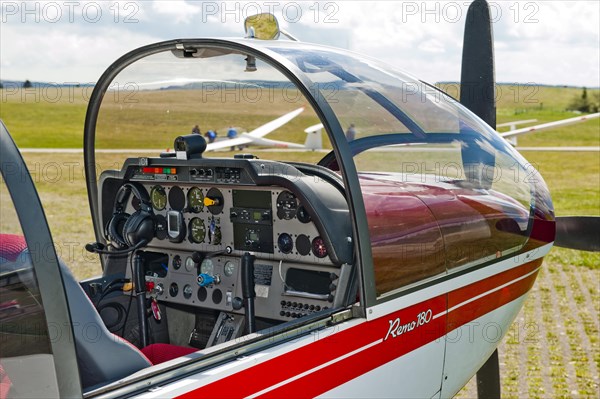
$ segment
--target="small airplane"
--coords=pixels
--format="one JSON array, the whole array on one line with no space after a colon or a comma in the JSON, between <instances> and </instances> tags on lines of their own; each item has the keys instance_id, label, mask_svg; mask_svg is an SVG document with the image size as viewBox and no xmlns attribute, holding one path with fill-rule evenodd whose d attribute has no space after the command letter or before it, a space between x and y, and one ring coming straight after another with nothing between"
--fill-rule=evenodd
<instances>
[{"instance_id":1,"label":"small airplane","mask_svg":"<svg viewBox=\"0 0 600 399\"><path fill-rule=\"evenodd\" d=\"M247 133L243 133L238 137L231 139L223 139L207 144L206 151L216 151L226 148L241 147L251 145L256 145L280 149L295 149L318 150L322 150L322 142L321 131L324 127L321 123L308 127L304 131L307 135L304 145L297 143L267 139L264 137L284 125L300 114L305 110L303 106L261 126Z\"/></svg>"},{"instance_id":2,"label":"small airplane","mask_svg":"<svg viewBox=\"0 0 600 399\"><path fill-rule=\"evenodd\" d=\"M114 62L100 78L89 101L84 128L84 151L87 190L96 241L84 246L102 265L101 275L78 282L57 255L42 207L25 163L4 124L0 123L1 218L0 245L0 303L18 299L28 310L0 324L0 399L43 397L126 398L277 398L452 397L476 374L479 397L500 397L497 347L520 310L552 245L599 252L600 219L585 217L556 217L548 188L542 178L512 146L495 131L494 72L491 17L485 0L475 0L468 10L463 58L461 102L431 100L423 93L405 97L404 89L420 87L420 82L398 70L357 54L320 45L276 40L281 32L273 15L263 14L246 19L246 38L173 39L135 49ZM315 154L303 151L274 154L286 160L259 159L250 152L226 158L204 156L209 146L200 134L168 137L176 153L120 159L119 167L97 174L96 141L125 149L135 148L135 128L149 145L165 148L164 126L173 122L173 101L189 105L189 99L225 116L264 114L265 107L284 109L284 116L244 136L257 144L269 130L302 112L312 112L321 123L308 129L309 136L323 129L331 151L313 163ZM144 79L186 77L257 85L256 71L269 78L270 95L260 101L200 102L203 92L150 90L132 106L124 107L105 92L124 75L143 85ZM355 140L347 141L343 127L354 123L361 132ZM408 146L412 151L384 151L387 146Z\"/></svg>"},{"instance_id":3,"label":"small airplane","mask_svg":"<svg viewBox=\"0 0 600 399\"><path fill-rule=\"evenodd\" d=\"M225 148L234 147L240 147L251 144L271 146L277 148L304 148L300 144L290 143L267 139L263 137L272 132L290 121L304 111L304 107L301 107L263 125L247 133L241 133L239 137L228 139L219 140L208 144L205 151L214 151Z\"/></svg>"}]
</instances>

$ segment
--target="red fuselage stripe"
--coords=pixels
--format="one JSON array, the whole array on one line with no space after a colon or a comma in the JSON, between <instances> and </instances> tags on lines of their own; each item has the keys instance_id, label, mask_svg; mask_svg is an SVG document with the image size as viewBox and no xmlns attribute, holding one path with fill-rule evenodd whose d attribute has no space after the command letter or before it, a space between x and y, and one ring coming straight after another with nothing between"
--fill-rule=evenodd
<instances>
[{"instance_id":1,"label":"red fuselage stripe","mask_svg":"<svg viewBox=\"0 0 600 399\"><path fill-rule=\"evenodd\" d=\"M196 389L178 397L183 398L212 397L217 398L245 397L261 393L260 397L313 397L332 389L408 353L442 337L448 332L480 317L520 297L531 288L537 275L537 269L541 263L540 259L403 309L380 318L362 323L354 327L322 338L315 331L315 342L304 346ZM418 326L420 316L430 309L432 315L443 313L442 317L432 318ZM351 356L344 356L378 340L383 340L380 344L374 345ZM446 298L451 303L460 307L446 315ZM489 291L493 291L470 302L466 301ZM497 291L492 290L502 285L507 285ZM330 362L325 368L321 366ZM318 371L308 372L313 369Z\"/></svg>"},{"instance_id":2,"label":"red fuselage stripe","mask_svg":"<svg viewBox=\"0 0 600 399\"><path fill-rule=\"evenodd\" d=\"M478 281L450 292L448 300L448 308L450 309L461 303L479 295L516 279L529 273L537 268L541 264L541 260L538 262L534 261L492 276L486 279Z\"/></svg>"}]
</instances>

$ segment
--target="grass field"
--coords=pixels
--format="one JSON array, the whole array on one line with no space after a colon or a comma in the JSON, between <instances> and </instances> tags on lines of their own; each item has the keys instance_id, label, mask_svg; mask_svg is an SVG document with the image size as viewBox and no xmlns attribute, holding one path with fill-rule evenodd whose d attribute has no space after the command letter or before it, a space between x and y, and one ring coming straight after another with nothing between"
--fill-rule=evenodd
<instances>
[{"instance_id":1,"label":"grass field","mask_svg":"<svg viewBox=\"0 0 600 399\"><path fill-rule=\"evenodd\" d=\"M600 361L599 337L600 291L600 255L554 248L546 259L545 265L519 317L500 349L504 397L598 397ZM84 180L82 155L76 154L42 154L28 153L24 156L40 194L59 254L70 266L78 279L101 273L98 261L83 250L83 245L94 240ZM20 147L34 147L81 148L86 103L82 88L71 100L43 101L42 97L2 96L0 115ZM551 191L557 215L600 215L600 153L524 152L524 156L540 171ZM510 96L510 89L499 99L498 122L527 119L538 119L540 123L575 116L565 109L572 97L580 94L580 90L542 87ZM600 146L600 121L596 120L577 125L529 135L519 139L519 144L525 146ZM220 120L218 106L194 117L170 114L179 130L190 129L198 119L203 120L202 127L215 126L220 129L232 124L250 129L290 109L289 104L264 109L253 116L243 112L237 120ZM271 135L276 139L295 137L301 143L304 128L316 122L314 115L308 114L295 120L280 132ZM97 161L99 170L119 168L121 156L112 154L99 154ZM261 153L261 158L271 157L284 160L295 156L290 153ZM474 387L472 383L460 393L459 397L474 397ZM321 159L321 153L305 153L300 156L311 162ZM526 335L531 322L535 327L535 335ZM132 130L120 131L123 137L130 136ZM133 144L147 144L141 139ZM216 155L230 156L230 152Z\"/></svg>"}]
</instances>

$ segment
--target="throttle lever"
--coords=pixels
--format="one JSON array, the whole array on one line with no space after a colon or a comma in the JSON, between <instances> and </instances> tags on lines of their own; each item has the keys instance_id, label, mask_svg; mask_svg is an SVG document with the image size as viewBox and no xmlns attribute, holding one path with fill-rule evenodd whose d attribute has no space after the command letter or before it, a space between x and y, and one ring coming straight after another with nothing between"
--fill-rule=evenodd
<instances>
[{"instance_id":1,"label":"throttle lever","mask_svg":"<svg viewBox=\"0 0 600 399\"><path fill-rule=\"evenodd\" d=\"M256 332L254 299L256 296L255 290L254 267L255 256L250 254L248 251L241 258L241 278L243 302L245 310L245 329L248 334Z\"/></svg>"}]
</instances>

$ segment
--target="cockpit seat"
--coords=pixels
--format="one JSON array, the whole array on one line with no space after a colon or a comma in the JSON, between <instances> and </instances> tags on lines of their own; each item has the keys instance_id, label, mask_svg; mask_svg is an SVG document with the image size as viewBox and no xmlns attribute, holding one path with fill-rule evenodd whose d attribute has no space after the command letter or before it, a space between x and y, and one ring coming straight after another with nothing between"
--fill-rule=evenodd
<instances>
[{"instance_id":1,"label":"cockpit seat","mask_svg":"<svg viewBox=\"0 0 600 399\"><path fill-rule=\"evenodd\" d=\"M195 352L197 349L166 344L153 344L140 350L125 339L111 333L106 327L91 301L63 262L59 260L64 284L70 311L78 363L83 389L115 381L144 368ZM3 272L9 270L31 268L30 258L24 238L16 235L0 234L0 265Z\"/></svg>"}]
</instances>

